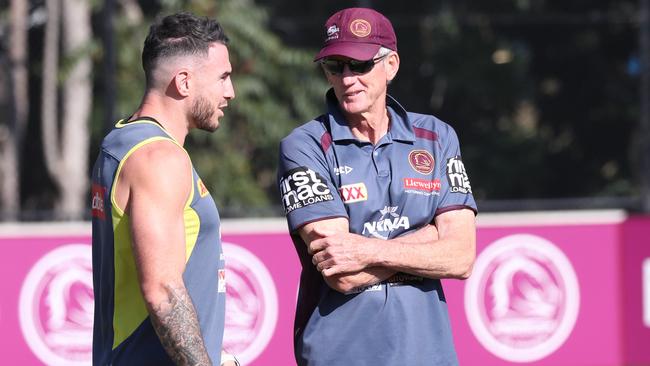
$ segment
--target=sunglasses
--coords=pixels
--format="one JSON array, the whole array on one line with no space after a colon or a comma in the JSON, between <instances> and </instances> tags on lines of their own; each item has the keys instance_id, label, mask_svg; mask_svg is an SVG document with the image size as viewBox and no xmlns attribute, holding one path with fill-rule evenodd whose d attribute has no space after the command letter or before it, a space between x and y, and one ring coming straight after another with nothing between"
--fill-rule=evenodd
<instances>
[{"instance_id":1,"label":"sunglasses","mask_svg":"<svg viewBox=\"0 0 650 366\"><path fill-rule=\"evenodd\" d=\"M342 74L346 65L352 73L356 75L360 75L365 74L369 72L374 68L375 64L388 56L388 54L382 56L365 61L351 60L346 60L346 61L334 59L329 59L325 58L320 62L323 68L328 72L335 75Z\"/></svg>"}]
</instances>

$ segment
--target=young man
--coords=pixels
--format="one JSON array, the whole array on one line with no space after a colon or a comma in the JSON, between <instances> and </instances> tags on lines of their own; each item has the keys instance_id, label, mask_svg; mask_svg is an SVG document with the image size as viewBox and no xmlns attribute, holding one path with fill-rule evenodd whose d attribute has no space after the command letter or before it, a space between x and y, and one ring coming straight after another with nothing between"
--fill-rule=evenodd
<instances>
[{"instance_id":1,"label":"young man","mask_svg":"<svg viewBox=\"0 0 650 366\"><path fill-rule=\"evenodd\" d=\"M231 355L222 354L225 302L224 263L220 239L220 218L214 202L193 167L183 144L190 129L215 131L229 101L235 97L227 46L228 39L217 21L183 12L165 17L151 27L142 52L142 61L146 79L146 90L140 106L132 116L119 121L104 140L92 174L93 265L95 304L93 351L93 365L235 365Z\"/></svg>"},{"instance_id":2,"label":"young man","mask_svg":"<svg viewBox=\"0 0 650 366\"><path fill-rule=\"evenodd\" d=\"M325 44L317 56L331 87L327 94L328 107L325 114L296 129L281 142L278 181L290 230L303 267L295 325L295 354L298 365L457 365L441 278L465 279L469 277L475 256L475 221L476 207L461 157L457 136L450 126L432 116L408 112L387 93L387 85L396 76L400 64L394 31L388 19L372 9L350 8L337 12L325 23Z\"/></svg>"}]
</instances>

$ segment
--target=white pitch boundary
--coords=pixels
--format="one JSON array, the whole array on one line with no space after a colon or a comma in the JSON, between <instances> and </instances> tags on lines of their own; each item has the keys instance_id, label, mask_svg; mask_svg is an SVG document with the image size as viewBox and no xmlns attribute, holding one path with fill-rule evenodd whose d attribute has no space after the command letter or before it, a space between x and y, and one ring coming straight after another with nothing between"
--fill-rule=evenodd
<instances>
[{"instance_id":1,"label":"white pitch boundary","mask_svg":"<svg viewBox=\"0 0 650 366\"><path fill-rule=\"evenodd\" d=\"M616 224L624 222L628 215L624 210L571 210L567 211L543 211L527 212L479 213L477 220L477 227L481 228L498 227L530 226L551 226ZM36 237L58 235L80 236L91 235L91 222L51 222L23 223L14 222L10 223L0 223L0 237ZM284 233L288 232L285 218L247 218L245 219L222 219L222 234Z\"/></svg>"}]
</instances>

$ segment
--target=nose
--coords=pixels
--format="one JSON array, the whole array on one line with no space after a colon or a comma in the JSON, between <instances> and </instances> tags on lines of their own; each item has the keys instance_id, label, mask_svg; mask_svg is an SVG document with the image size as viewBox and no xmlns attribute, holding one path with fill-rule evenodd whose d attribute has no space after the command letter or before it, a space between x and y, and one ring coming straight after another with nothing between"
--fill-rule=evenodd
<instances>
[{"instance_id":1,"label":"nose","mask_svg":"<svg viewBox=\"0 0 650 366\"><path fill-rule=\"evenodd\" d=\"M228 78L228 82L226 84L224 92L224 95L223 95L225 99L230 100L235 98L235 92L234 87L230 78Z\"/></svg>"},{"instance_id":2,"label":"nose","mask_svg":"<svg viewBox=\"0 0 650 366\"><path fill-rule=\"evenodd\" d=\"M341 74L341 79L343 84L346 85L351 85L355 83L357 79L358 75L355 74L350 70L349 65L345 64L343 70Z\"/></svg>"}]
</instances>

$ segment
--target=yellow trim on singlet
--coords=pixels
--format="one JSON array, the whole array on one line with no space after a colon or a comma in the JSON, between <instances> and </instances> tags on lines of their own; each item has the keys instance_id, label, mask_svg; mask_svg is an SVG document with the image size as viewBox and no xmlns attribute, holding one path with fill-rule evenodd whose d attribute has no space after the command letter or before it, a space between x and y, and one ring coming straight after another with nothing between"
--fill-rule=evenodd
<instances>
[{"instance_id":1,"label":"yellow trim on singlet","mask_svg":"<svg viewBox=\"0 0 650 366\"><path fill-rule=\"evenodd\" d=\"M130 149L120 162L116 171L110 194L110 198L112 209L112 220L114 236L114 302L113 323L114 335L112 348L114 349L133 333L142 322L147 318L148 314L140 288L133 252L129 218L117 204L115 196L117 186L122 168L128 157L138 149L147 144L158 141L172 141L187 153L184 148L173 139L161 136L157 136L142 141ZM190 172L191 184L191 190L184 209L184 219L186 255L185 260L187 262L195 246L198 237L200 226L199 216L191 206L194 196L195 185L193 171Z\"/></svg>"},{"instance_id":2,"label":"yellow trim on singlet","mask_svg":"<svg viewBox=\"0 0 650 366\"><path fill-rule=\"evenodd\" d=\"M190 206L194 198L194 194L196 187L196 183L194 179L194 175L192 170L191 179L191 186L192 188L187 202L186 203L184 211L185 244L186 248L186 254L185 261L188 261L197 241L200 229L200 221L198 213ZM201 180L198 177L197 180Z\"/></svg>"},{"instance_id":3,"label":"yellow trim on singlet","mask_svg":"<svg viewBox=\"0 0 650 366\"><path fill-rule=\"evenodd\" d=\"M159 123L146 119L137 119L130 121L126 119L120 119L115 125L116 128L122 128L135 123L145 123L154 125L162 129L171 139L175 141L175 140Z\"/></svg>"}]
</instances>

